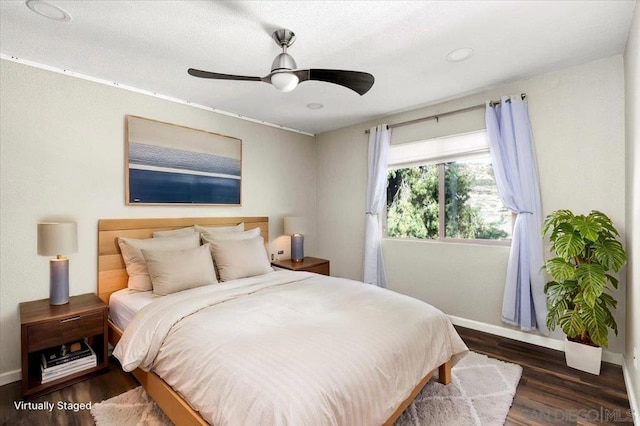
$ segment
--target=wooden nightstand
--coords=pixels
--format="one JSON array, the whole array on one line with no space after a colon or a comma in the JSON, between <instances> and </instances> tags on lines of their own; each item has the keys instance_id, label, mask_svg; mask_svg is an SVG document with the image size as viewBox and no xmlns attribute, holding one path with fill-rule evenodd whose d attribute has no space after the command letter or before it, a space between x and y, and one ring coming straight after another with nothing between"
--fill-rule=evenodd
<instances>
[{"instance_id":1,"label":"wooden nightstand","mask_svg":"<svg viewBox=\"0 0 640 426\"><path fill-rule=\"evenodd\" d=\"M49 299L20 303L22 366L22 383L23 397L33 397L62 388L68 385L85 379L89 376L108 367L108 326L107 322L108 306L94 294L85 294L69 298L69 304L53 306L49 304ZM40 384L40 363L42 350L85 338L96 354L98 365L44 384Z\"/></svg>"},{"instance_id":2,"label":"wooden nightstand","mask_svg":"<svg viewBox=\"0 0 640 426\"><path fill-rule=\"evenodd\" d=\"M310 257L304 257L303 261L299 262L294 262L289 259L271 262L271 264L276 267L294 271L301 271L312 272L325 275L330 275L330 261L325 259Z\"/></svg>"}]
</instances>

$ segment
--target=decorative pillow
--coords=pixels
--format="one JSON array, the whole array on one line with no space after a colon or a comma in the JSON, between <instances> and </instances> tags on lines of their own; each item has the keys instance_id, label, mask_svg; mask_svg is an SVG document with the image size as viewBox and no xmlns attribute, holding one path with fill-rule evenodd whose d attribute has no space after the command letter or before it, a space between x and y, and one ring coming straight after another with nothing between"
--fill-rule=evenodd
<instances>
[{"instance_id":1,"label":"decorative pillow","mask_svg":"<svg viewBox=\"0 0 640 426\"><path fill-rule=\"evenodd\" d=\"M188 236L192 235L197 232L194 226L183 228L178 229L153 232L153 238L166 237L181 237Z\"/></svg>"},{"instance_id":2,"label":"decorative pillow","mask_svg":"<svg viewBox=\"0 0 640 426\"><path fill-rule=\"evenodd\" d=\"M200 246L200 241L199 234L195 233L186 237L172 237L160 238L138 239L119 237L118 241L129 278L128 283L128 288L138 291L147 291L152 290L152 284L149 275L146 263L141 251L142 249L155 250L177 250L189 248L195 248Z\"/></svg>"},{"instance_id":3,"label":"decorative pillow","mask_svg":"<svg viewBox=\"0 0 640 426\"><path fill-rule=\"evenodd\" d=\"M152 250L142 249L142 253L147 264L151 281L153 285L153 293L157 295L165 295L196 287L212 284L217 282L211 258L209 244L194 248L172 251Z\"/></svg>"},{"instance_id":4,"label":"decorative pillow","mask_svg":"<svg viewBox=\"0 0 640 426\"><path fill-rule=\"evenodd\" d=\"M273 271L270 265L265 247L263 238L261 236L250 239L232 240L214 240L210 243L211 251L219 272L220 281L228 281L236 279L260 275Z\"/></svg>"},{"instance_id":5,"label":"decorative pillow","mask_svg":"<svg viewBox=\"0 0 640 426\"><path fill-rule=\"evenodd\" d=\"M252 239L260 236L261 228L255 228L247 231L237 232L230 232L214 233L204 232L200 233L203 243L211 243L215 241L239 240ZM214 257L214 267L219 281L222 281L220 273L217 262ZM213 258L213 252L212 255Z\"/></svg>"},{"instance_id":6,"label":"decorative pillow","mask_svg":"<svg viewBox=\"0 0 640 426\"><path fill-rule=\"evenodd\" d=\"M260 236L261 232L261 228L254 228L247 231L235 232L231 232L213 233L206 231L201 231L201 236L204 242L208 242L224 240L237 240L252 239Z\"/></svg>"},{"instance_id":7,"label":"decorative pillow","mask_svg":"<svg viewBox=\"0 0 640 426\"><path fill-rule=\"evenodd\" d=\"M218 227L214 226L210 226L204 227L206 226L194 225L196 232L219 233L226 233L241 232L245 230L244 226L244 222L234 226L222 226Z\"/></svg>"}]
</instances>

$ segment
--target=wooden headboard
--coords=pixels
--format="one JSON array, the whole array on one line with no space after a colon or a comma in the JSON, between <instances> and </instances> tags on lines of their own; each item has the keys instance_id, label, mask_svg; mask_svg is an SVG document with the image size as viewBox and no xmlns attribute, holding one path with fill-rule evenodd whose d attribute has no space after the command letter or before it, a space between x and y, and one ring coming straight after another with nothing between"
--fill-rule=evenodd
<instances>
[{"instance_id":1,"label":"wooden headboard","mask_svg":"<svg viewBox=\"0 0 640 426\"><path fill-rule=\"evenodd\" d=\"M257 227L261 228L261 235L267 245L269 241L269 222L268 217L201 217L199 218L162 218L140 219L101 219L98 223L98 296L108 304L110 296L113 292L127 287L128 277L117 240L118 237L125 237L142 239L152 237L153 231L176 229L191 226L196 224L204 226L232 226L244 222L246 231Z\"/></svg>"}]
</instances>

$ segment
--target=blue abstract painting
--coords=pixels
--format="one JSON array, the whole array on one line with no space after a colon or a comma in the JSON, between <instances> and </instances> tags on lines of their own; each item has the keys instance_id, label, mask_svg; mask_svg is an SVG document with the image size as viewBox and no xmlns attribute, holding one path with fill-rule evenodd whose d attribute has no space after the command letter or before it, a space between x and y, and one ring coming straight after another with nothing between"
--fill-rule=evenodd
<instances>
[{"instance_id":1,"label":"blue abstract painting","mask_svg":"<svg viewBox=\"0 0 640 426\"><path fill-rule=\"evenodd\" d=\"M128 204L208 204L237 205L241 204L241 140L211 133L132 116L128 116L128 147L127 152Z\"/></svg>"}]
</instances>

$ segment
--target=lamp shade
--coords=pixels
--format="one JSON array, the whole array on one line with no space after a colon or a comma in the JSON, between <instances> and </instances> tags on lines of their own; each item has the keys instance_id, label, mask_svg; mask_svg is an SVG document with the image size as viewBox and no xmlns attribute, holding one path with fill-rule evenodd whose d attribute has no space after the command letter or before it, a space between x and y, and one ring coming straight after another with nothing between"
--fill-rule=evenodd
<instances>
[{"instance_id":1,"label":"lamp shade","mask_svg":"<svg viewBox=\"0 0 640 426\"><path fill-rule=\"evenodd\" d=\"M54 256L73 253L77 252L77 224L72 222L49 222L47 223L38 223L38 236L37 251L38 255L50 256Z\"/></svg>"},{"instance_id":2,"label":"lamp shade","mask_svg":"<svg viewBox=\"0 0 640 426\"><path fill-rule=\"evenodd\" d=\"M308 226L305 218L298 216L293 216L289 217L284 217L284 231L285 235L304 234L308 233Z\"/></svg>"}]
</instances>

